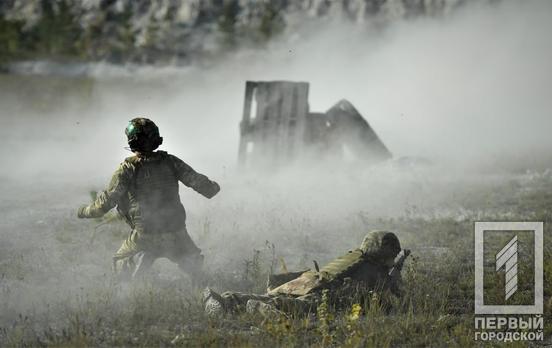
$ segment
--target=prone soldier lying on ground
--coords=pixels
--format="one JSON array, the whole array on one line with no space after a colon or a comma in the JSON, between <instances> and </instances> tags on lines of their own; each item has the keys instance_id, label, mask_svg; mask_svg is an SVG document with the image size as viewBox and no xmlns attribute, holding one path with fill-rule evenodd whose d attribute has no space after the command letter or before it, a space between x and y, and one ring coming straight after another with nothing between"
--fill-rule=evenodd
<instances>
[{"instance_id":1,"label":"prone soldier lying on ground","mask_svg":"<svg viewBox=\"0 0 552 348\"><path fill-rule=\"evenodd\" d=\"M373 290L388 290L399 296L401 279L400 273L403 263L410 253L409 249L401 251L400 243L395 233L384 231L372 231L366 235L359 249L352 250L330 262L319 270L315 262L316 270L311 270L281 274L269 277L267 293L263 295L234 292L217 293L210 288L206 288L203 293L203 300L206 314L213 316L231 312L260 312L265 315L291 313L309 313L315 311L325 289L329 295L330 302L337 306L345 301L353 295L366 294Z\"/></svg>"}]
</instances>

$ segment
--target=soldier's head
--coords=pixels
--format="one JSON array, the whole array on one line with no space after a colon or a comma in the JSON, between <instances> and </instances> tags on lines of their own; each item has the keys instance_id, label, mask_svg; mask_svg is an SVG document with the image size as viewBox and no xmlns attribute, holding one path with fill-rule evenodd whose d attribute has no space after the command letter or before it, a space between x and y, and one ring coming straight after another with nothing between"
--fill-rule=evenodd
<instances>
[{"instance_id":1,"label":"soldier's head","mask_svg":"<svg viewBox=\"0 0 552 348\"><path fill-rule=\"evenodd\" d=\"M160 136L158 127L149 119L140 117L130 120L125 130L125 131L130 149L134 152L145 153L151 152L158 148L163 143L163 138Z\"/></svg>"},{"instance_id":2,"label":"soldier's head","mask_svg":"<svg viewBox=\"0 0 552 348\"><path fill-rule=\"evenodd\" d=\"M397 237L394 233L386 231L370 231L365 237L360 248L364 253L372 259L389 267L392 267L396 256L400 253L401 249L400 243Z\"/></svg>"}]
</instances>

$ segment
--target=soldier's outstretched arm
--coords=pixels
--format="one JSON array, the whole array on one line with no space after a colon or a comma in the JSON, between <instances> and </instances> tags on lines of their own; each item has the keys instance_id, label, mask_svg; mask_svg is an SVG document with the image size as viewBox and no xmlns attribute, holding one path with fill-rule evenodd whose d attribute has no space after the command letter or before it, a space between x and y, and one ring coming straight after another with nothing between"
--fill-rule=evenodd
<instances>
[{"instance_id":1,"label":"soldier's outstretched arm","mask_svg":"<svg viewBox=\"0 0 552 348\"><path fill-rule=\"evenodd\" d=\"M220 190L220 186L216 182L212 181L206 176L197 172L190 166L175 156L171 155L169 156L172 161L177 174L179 180L185 185L193 189L197 192L208 198L211 198L217 194Z\"/></svg>"},{"instance_id":2,"label":"soldier's outstretched arm","mask_svg":"<svg viewBox=\"0 0 552 348\"><path fill-rule=\"evenodd\" d=\"M99 192L93 203L89 205L81 206L78 210L78 218L96 218L102 216L115 206L121 197L125 194L127 194L130 183L130 168L127 163L123 162L114 173L110 182L106 190Z\"/></svg>"}]
</instances>

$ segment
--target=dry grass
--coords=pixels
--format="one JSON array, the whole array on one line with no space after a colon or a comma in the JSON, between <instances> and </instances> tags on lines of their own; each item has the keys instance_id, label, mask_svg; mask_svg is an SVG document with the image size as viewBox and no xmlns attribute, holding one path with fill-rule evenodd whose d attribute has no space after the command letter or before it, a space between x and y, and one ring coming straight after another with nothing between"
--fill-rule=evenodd
<instances>
[{"instance_id":1,"label":"dry grass","mask_svg":"<svg viewBox=\"0 0 552 348\"><path fill-rule=\"evenodd\" d=\"M375 347L448 346L475 346L473 322L473 220L537 220L545 222L545 241L549 240L552 217L552 180L549 174L532 178L523 177L514 182L471 191L467 188L464 195L455 197L455 203L462 207L462 215L431 216L409 212L397 218L370 216L363 212L356 212L356 218L344 224L341 220L329 227L308 218L299 221L289 216L269 213L253 217L247 224L236 213L240 207L219 212L224 218L213 219L214 213L191 217L191 230L206 254L210 284L218 290L260 291L269 272L279 270L281 257L290 269L309 265L313 257L324 262L343 251L327 234L300 233L299 229L317 232L331 229L348 234L347 241L358 240L367 229L377 228L398 231L403 246L414 250L403 271L404 295L399 299L376 293L337 312L330 304L320 305L317 315L293 315L290 319L270 320L248 315L209 319L203 315L198 289L192 289L187 278L180 275L174 266L162 261L155 267L161 273L157 279L131 284L114 284L109 273L109 257L127 230L120 222L104 226L91 241L91 225L75 219L66 207L51 206L39 213L31 211L22 214L17 206L1 208L14 220L4 224L0 252L0 346L140 346L371 346ZM551 336L552 250L547 242L545 253L545 339ZM239 235L252 224L261 232L257 241L244 244L247 235L231 241L222 234L224 220L227 233ZM20 235L8 231L8 226L17 227ZM491 293L491 300L498 300L501 292ZM521 288L521 298L531 290Z\"/></svg>"}]
</instances>

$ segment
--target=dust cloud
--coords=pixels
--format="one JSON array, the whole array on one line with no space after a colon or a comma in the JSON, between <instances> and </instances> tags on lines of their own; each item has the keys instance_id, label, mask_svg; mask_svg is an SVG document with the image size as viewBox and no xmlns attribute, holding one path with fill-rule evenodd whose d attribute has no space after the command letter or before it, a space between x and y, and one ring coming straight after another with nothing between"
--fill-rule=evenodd
<instances>
[{"instance_id":1,"label":"dust cloud","mask_svg":"<svg viewBox=\"0 0 552 348\"><path fill-rule=\"evenodd\" d=\"M155 120L165 141L161 148L176 155L221 184L222 192L210 201L182 187L182 201L187 208L189 232L203 250L210 270L236 270L254 248L263 248L268 239L292 269L317 256L320 263L357 244L368 229L380 228L376 218L412 215L456 215L464 208L452 198L466 188L504 179L517 172L550 166L552 92L552 3L545 1L505 1L492 6L471 6L448 17L405 20L392 23L353 24L333 19L306 23L259 50L243 49L207 63L186 67L145 67L90 64L61 75L51 75L54 63L37 62L19 66L19 70L36 73L0 76L0 116L2 201L0 207L0 260L5 270L21 269L21 278L10 283L9 306L3 313L3 320L36 304L33 299L61 300L63 290L91 286L109 271L110 254L117 249L119 240L103 229L92 246L87 242L97 222L76 220L76 208L89 200L88 191L104 188L117 165L130 154L125 148L124 127L132 117L145 116ZM343 98L350 100L376 131L395 157L418 156L430 159L434 165L426 168L402 168L392 161L369 169L357 163L332 163L306 168L293 168L275 175L242 176L235 169L245 80L290 80L310 82L310 111L324 111ZM484 166L487 177L474 169ZM399 231L400 238L409 231Z\"/></svg>"},{"instance_id":2,"label":"dust cloud","mask_svg":"<svg viewBox=\"0 0 552 348\"><path fill-rule=\"evenodd\" d=\"M58 174L94 169L96 173L111 170L126 153L122 130L129 119L138 115L149 116L158 123L165 139L164 148L217 175L234 168L238 141L238 127L243 105L244 80L285 79L310 82L310 109L323 112L343 97L352 101L396 156L423 156L441 161L471 163L506 155L518 156L550 149L551 140L546 134L551 125L552 44L548 38L552 5L545 1L511 2L491 6L472 6L445 18L406 20L385 26L345 23L336 19L308 24L270 44L265 50L243 50L205 66L148 68L111 66L99 64L82 69L89 77L70 80L60 87L47 78L16 83L10 80L3 82L2 132L9 145L3 148L9 161L3 171L17 174L38 173L42 170ZM48 163L52 150L56 151L56 164ZM35 93L40 101L32 101Z\"/></svg>"}]
</instances>

